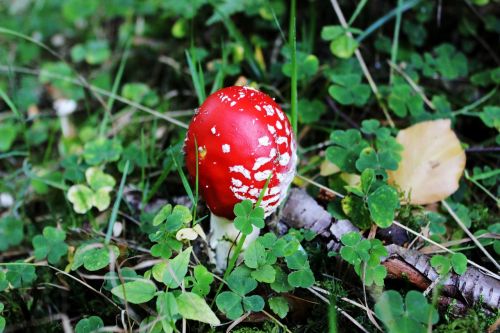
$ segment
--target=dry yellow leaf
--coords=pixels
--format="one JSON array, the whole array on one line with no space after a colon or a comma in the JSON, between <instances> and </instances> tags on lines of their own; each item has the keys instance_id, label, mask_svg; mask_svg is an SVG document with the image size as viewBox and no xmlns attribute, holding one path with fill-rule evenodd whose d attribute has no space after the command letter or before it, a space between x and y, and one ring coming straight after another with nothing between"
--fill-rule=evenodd
<instances>
[{"instance_id":1,"label":"dry yellow leaf","mask_svg":"<svg viewBox=\"0 0 500 333\"><path fill-rule=\"evenodd\" d=\"M451 122L448 118L439 120L429 121L419 123L399 132L397 140L404 148L398 170L388 172L390 183L397 185L406 196L410 195L410 203L422 205L437 202L446 198L458 189L460 178L465 168L466 156L455 133L451 129Z\"/></svg>"}]
</instances>

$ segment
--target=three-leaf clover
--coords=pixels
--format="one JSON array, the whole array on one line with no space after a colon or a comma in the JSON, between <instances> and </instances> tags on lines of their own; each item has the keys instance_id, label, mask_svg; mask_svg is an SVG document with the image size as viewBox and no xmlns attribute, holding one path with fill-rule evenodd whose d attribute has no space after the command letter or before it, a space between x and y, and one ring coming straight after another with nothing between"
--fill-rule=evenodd
<instances>
[{"instance_id":1,"label":"three-leaf clover","mask_svg":"<svg viewBox=\"0 0 500 333\"><path fill-rule=\"evenodd\" d=\"M264 227L264 209L261 207L253 207L253 202L247 199L239 203L234 206L234 213L236 216L234 220L234 225L241 233L245 235L249 235L252 231L254 226L260 229Z\"/></svg>"},{"instance_id":2,"label":"three-leaf clover","mask_svg":"<svg viewBox=\"0 0 500 333\"><path fill-rule=\"evenodd\" d=\"M383 286L387 271L385 267L380 264L381 258L387 256L388 252L380 240L374 239L370 240L362 239L360 234L357 232L352 232L342 235L341 240L344 245L341 249L340 253L343 259L354 266L356 273L363 278L366 285L371 285L374 283L379 286Z\"/></svg>"},{"instance_id":3,"label":"three-leaf clover","mask_svg":"<svg viewBox=\"0 0 500 333\"><path fill-rule=\"evenodd\" d=\"M95 167L91 167L86 170L85 175L86 181L89 186L81 184L71 186L67 194L68 200L71 202L76 213L83 214L90 210L92 207L96 207L99 211L103 211L109 207L111 199L109 194L112 190L116 183L115 179L110 175L104 173L100 168Z\"/></svg>"},{"instance_id":4,"label":"three-leaf clover","mask_svg":"<svg viewBox=\"0 0 500 333\"><path fill-rule=\"evenodd\" d=\"M388 103L389 107L396 115L400 117L404 117L408 114L415 116L422 114L424 112L424 108L423 99L415 92L412 89L407 83L401 83L393 86L390 94L388 98Z\"/></svg>"},{"instance_id":5,"label":"three-leaf clover","mask_svg":"<svg viewBox=\"0 0 500 333\"><path fill-rule=\"evenodd\" d=\"M0 251L5 251L11 246L20 244L24 237L23 225L22 221L12 216L7 216L0 218Z\"/></svg>"},{"instance_id":6,"label":"three-leaf clover","mask_svg":"<svg viewBox=\"0 0 500 333\"><path fill-rule=\"evenodd\" d=\"M87 164L92 165L99 165L104 163L116 161L120 158L122 151L122 146L117 140L111 140L101 137L89 142L84 145L84 149L83 156Z\"/></svg>"},{"instance_id":7,"label":"three-leaf clover","mask_svg":"<svg viewBox=\"0 0 500 333\"><path fill-rule=\"evenodd\" d=\"M457 274L461 275L465 273L467 269L467 258L464 254L460 253L454 253L451 257L447 257L442 255L435 255L432 257L430 262L432 267L436 269L437 273L441 275L445 275L449 273L452 268Z\"/></svg>"},{"instance_id":8,"label":"three-leaf clover","mask_svg":"<svg viewBox=\"0 0 500 333\"><path fill-rule=\"evenodd\" d=\"M336 130L331 133L330 138L334 145L334 146L326 148L326 158L331 162L338 166L343 171L353 173L357 172L356 166L356 162L361 152L364 148L368 147L368 143L361 137L361 133L357 130L353 129L347 130Z\"/></svg>"},{"instance_id":9,"label":"three-leaf clover","mask_svg":"<svg viewBox=\"0 0 500 333\"><path fill-rule=\"evenodd\" d=\"M32 241L34 248L34 254L36 259L39 260L46 258L50 264L57 264L63 256L67 253L68 249L68 245L64 241L66 237L66 234L63 230L48 226L43 229L43 235L38 235L34 236Z\"/></svg>"},{"instance_id":10,"label":"three-leaf clover","mask_svg":"<svg viewBox=\"0 0 500 333\"><path fill-rule=\"evenodd\" d=\"M89 242L83 244L76 249L71 267L71 270L75 270L79 268L83 265L86 270L92 271L96 271L110 265L110 262L116 260L120 253L118 247L111 245L103 245L102 243L94 242Z\"/></svg>"},{"instance_id":11,"label":"three-leaf clover","mask_svg":"<svg viewBox=\"0 0 500 333\"><path fill-rule=\"evenodd\" d=\"M75 328L75 332L78 333L90 333L98 330L103 327L104 327L104 323L100 317L96 316L90 316L90 317L82 319L78 322Z\"/></svg>"},{"instance_id":12,"label":"three-leaf clover","mask_svg":"<svg viewBox=\"0 0 500 333\"><path fill-rule=\"evenodd\" d=\"M332 26L326 26L322 28L321 35L322 39L326 41L330 41L330 49L332 53L336 56L340 58L346 59L351 57L359 45L357 41L347 34L348 30L349 32L360 33L359 29L349 28L345 30L342 26L334 25Z\"/></svg>"},{"instance_id":13,"label":"three-leaf clover","mask_svg":"<svg viewBox=\"0 0 500 333\"><path fill-rule=\"evenodd\" d=\"M216 299L216 303L219 309L230 319L234 320L240 317L245 312L260 312L264 307L265 303L263 298L258 295L246 296L257 287L257 281L250 276L251 272L249 268L243 266L239 266L231 273L227 280L227 283L231 291L225 291L218 295Z\"/></svg>"},{"instance_id":14,"label":"three-leaf clover","mask_svg":"<svg viewBox=\"0 0 500 333\"><path fill-rule=\"evenodd\" d=\"M375 312L377 316L384 324L390 333L423 333L427 332L427 327L428 323L433 324L437 323L439 316L435 308L430 303L429 305L422 293L415 291L409 291L406 295L404 304L400 294L392 289L384 292L375 305Z\"/></svg>"}]
</instances>

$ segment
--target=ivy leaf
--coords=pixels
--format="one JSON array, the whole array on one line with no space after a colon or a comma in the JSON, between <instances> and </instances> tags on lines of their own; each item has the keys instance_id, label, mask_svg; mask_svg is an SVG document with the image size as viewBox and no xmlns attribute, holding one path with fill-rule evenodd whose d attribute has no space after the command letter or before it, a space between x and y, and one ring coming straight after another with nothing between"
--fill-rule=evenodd
<instances>
[{"instance_id":1,"label":"ivy leaf","mask_svg":"<svg viewBox=\"0 0 500 333\"><path fill-rule=\"evenodd\" d=\"M112 294L120 298L125 300L130 303L136 304L140 304L145 303L151 300L155 295L157 291L156 285L152 281L146 280L135 280L137 281L130 282L120 285L116 287L111 290Z\"/></svg>"},{"instance_id":2,"label":"ivy leaf","mask_svg":"<svg viewBox=\"0 0 500 333\"><path fill-rule=\"evenodd\" d=\"M84 147L83 157L84 157L86 163L90 165L97 165L109 162L113 162L119 160L120 156L122 152L122 146L118 141L114 140L109 140L102 137L86 143Z\"/></svg>"},{"instance_id":3,"label":"ivy leaf","mask_svg":"<svg viewBox=\"0 0 500 333\"><path fill-rule=\"evenodd\" d=\"M24 237L23 225L23 221L19 220L12 216L7 216L0 218L0 252L7 250L10 246L14 246L20 244Z\"/></svg>"},{"instance_id":4,"label":"ivy leaf","mask_svg":"<svg viewBox=\"0 0 500 333\"><path fill-rule=\"evenodd\" d=\"M176 298L177 302L178 310L182 317L186 319L199 321L205 323L215 326L220 325L220 320L219 320L206 302L204 298L194 293L188 292L183 292Z\"/></svg>"},{"instance_id":5,"label":"ivy leaf","mask_svg":"<svg viewBox=\"0 0 500 333\"><path fill-rule=\"evenodd\" d=\"M78 333L89 333L94 332L104 327L104 323L100 317L96 316L90 316L90 317L82 319L78 322L75 328L75 332Z\"/></svg>"},{"instance_id":6,"label":"ivy leaf","mask_svg":"<svg viewBox=\"0 0 500 333\"><path fill-rule=\"evenodd\" d=\"M68 245L64 241L66 237L66 233L62 230L50 226L44 228L43 235L36 235L32 240L34 248L35 259L39 260L47 258L50 264L57 264L63 256L67 253L68 249Z\"/></svg>"},{"instance_id":7,"label":"ivy leaf","mask_svg":"<svg viewBox=\"0 0 500 333\"><path fill-rule=\"evenodd\" d=\"M239 230L245 235L249 235L253 230L252 224L258 228L264 228L264 209L260 207L253 208L253 203L248 199L238 203L234 207L234 212L236 216L234 220L234 226Z\"/></svg>"},{"instance_id":8,"label":"ivy leaf","mask_svg":"<svg viewBox=\"0 0 500 333\"><path fill-rule=\"evenodd\" d=\"M278 315L281 319L285 318L287 314L289 311L289 305L287 300L283 297L279 296L280 297L271 297L268 302L271 309L274 313Z\"/></svg>"},{"instance_id":9,"label":"ivy leaf","mask_svg":"<svg viewBox=\"0 0 500 333\"><path fill-rule=\"evenodd\" d=\"M326 148L326 158L331 162L338 166L341 170L350 173L355 173L357 170L355 164L362 150L368 146L368 143L361 137L361 133L353 128L345 131L341 130L333 131L330 136L331 141L335 144L335 146Z\"/></svg>"},{"instance_id":10,"label":"ivy leaf","mask_svg":"<svg viewBox=\"0 0 500 333\"><path fill-rule=\"evenodd\" d=\"M390 186L386 185L382 185L376 190L368 196L367 201L370 214L374 222L379 226L383 228L387 228L392 224L394 217L396 208L400 207L399 206L399 201L398 194L396 190Z\"/></svg>"}]
</instances>

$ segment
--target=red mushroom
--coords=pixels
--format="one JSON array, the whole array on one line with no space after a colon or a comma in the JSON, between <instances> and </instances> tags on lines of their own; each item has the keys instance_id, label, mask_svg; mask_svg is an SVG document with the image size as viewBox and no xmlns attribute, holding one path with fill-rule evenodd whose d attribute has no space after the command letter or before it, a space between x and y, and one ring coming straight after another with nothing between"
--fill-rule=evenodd
<instances>
[{"instance_id":1,"label":"red mushroom","mask_svg":"<svg viewBox=\"0 0 500 333\"><path fill-rule=\"evenodd\" d=\"M189 127L185 144L186 163L191 179L196 178L196 163L195 140L198 147L198 172L199 188L212 214L211 219L210 246L214 251L218 268L223 268L230 248L238 233L231 222L234 218L233 208L235 204L246 199L256 202L270 174L272 177L261 204L267 217L273 212L286 196L286 192L294 176L296 160L295 144L289 120L275 101L264 93L249 87L232 86L219 90L208 97L198 110ZM246 244L258 236L258 229L254 228L253 236L247 236Z\"/></svg>"}]
</instances>

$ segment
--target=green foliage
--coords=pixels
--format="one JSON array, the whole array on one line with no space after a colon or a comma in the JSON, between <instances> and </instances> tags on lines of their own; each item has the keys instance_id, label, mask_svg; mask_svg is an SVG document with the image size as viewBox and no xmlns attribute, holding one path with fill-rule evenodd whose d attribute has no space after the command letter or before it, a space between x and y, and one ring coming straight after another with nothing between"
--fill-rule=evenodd
<instances>
[{"instance_id":1,"label":"green foliage","mask_svg":"<svg viewBox=\"0 0 500 333\"><path fill-rule=\"evenodd\" d=\"M88 64L93 65L97 65L102 63L106 61L111 56L111 52L109 48L108 42L105 40L91 40L83 44L78 44L72 47L71 52L71 57L74 62L79 62L85 60Z\"/></svg>"},{"instance_id":2,"label":"green foliage","mask_svg":"<svg viewBox=\"0 0 500 333\"><path fill-rule=\"evenodd\" d=\"M433 324L437 323L439 319L439 315L432 305L427 303L426 299L422 293L412 290L407 293L404 301L399 293L392 290L384 292L379 298L375 306L375 312L377 316L384 324L390 333L427 332L427 327L428 323Z\"/></svg>"},{"instance_id":3,"label":"green foliage","mask_svg":"<svg viewBox=\"0 0 500 333\"><path fill-rule=\"evenodd\" d=\"M154 298L157 291L157 289L154 283L148 280L135 280L137 281L128 282L118 286L112 289L111 292L116 296L127 301L127 302L135 304L139 304L147 302Z\"/></svg>"},{"instance_id":4,"label":"green foliage","mask_svg":"<svg viewBox=\"0 0 500 333\"><path fill-rule=\"evenodd\" d=\"M447 275L453 267L454 272L460 275L465 274L467 267L467 258L464 254L460 253L454 253L449 257L441 255L435 255L432 257L430 262L433 268L435 268L439 275Z\"/></svg>"},{"instance_id":5,"label":"green foliage","mask_svg":"<svg viewBox=\"0 0 500 333\"><path fill-rule=\"evenodd\" d=\"M103 172L100 168L95 167L91 167L86 170L85 175L86 181L89 186L80 184L71 186L68 191L67 196L69 201L71 202L76 213L83 214L89 211L92 207L96 207L100 211L104 211L109 207L111 199L109 194L112 190L116 183L115 179L110 175Z\"/></svg>"},{"instance_id":6,"label":"green foliage","mask_svg":"<svg viewBox=\"0 0 500 333\"><path fill-rule=\"evenodd\" d=\"M75 328L75 332L78 333L90 333L95 331L105 326L101 318L97 316L90 316L90 317L82 319L76 324Z\"/></svg>"},{"instance_id":7,"label":"green foliage","mask_svg":"<svg viewBox=\"0 0 500 333\"><path fill-rule=\"evenodd\" d=\"M254 226L260 229L264 227L264 209L261 207L253 207L252 201L248 200L244 200L234 206L234 214L237 216L234 220L234 225L236 229L240 230L243 235L249 235L252 231Z\"/></svg>"},{"instance_id":8,"label":"green foliage","mask_svg":"<svg viewBox=\"0 0 500 333\"><path fill-rule=\"evenodd\" d=\"M101 243L97 242L88 242L79 246L75 252L72 264L71 265L71 270L77 270L82 266L86 269L90 271L97 271L109 265L118 258L119 254L119 250L116 246L112 245L106 246Z\"/></svg>"},{"instance_id":9,"label":"green foliage","mask_svg":"<svg viewBox=\"0 0 500 333\"><path fill-rule=\"evenodd\" d=\"M64 242L66 237L66 233L62 230L50 226L44 228L43 235L37 235L32 239L34 250L35 258L39 260L47 258L50 264L57 264L63 256L67 253L68 249L68 245Z\"/></svg>"},{"instance_id":10,"label":"green foliage","mask_svg":"<svg viewBox=\"0 0 500 333\"><path fill-rule=\"evenodd\" d=\"M289 311L289 305L287 300L283 297L271 297L268 302L270 307L272 311L278 315L282 319L286 317L286 316Z\"/></svg>"},{"instance_id":11,"label":"green foliage","mask_svg":"<svg viewBox=\"0 0 500 333\"><path fill-rule=\"evenodd\" d=\"M0 315L0 332L1 333L4 331L6 324L6 319L2 316ZM4 305L1 301L0 303L0 314L3 312L4 308Z\"/></svg>"},{"instance_id":12,"label":"green foliage","mask_svg":"<svg viewBox=\"0 0 500 333\"><path fill-rule=\"evenodd\" d=\"M340 253L343 259L352 265L353 265L356 272L363 280L366 285L370 285L375 284L379 286L383 286L387 271L385 267L380 264L382 257L387 256L387 251L380 240L374 239L369 240L365 239L362 239L360 234L356 232L351 232L343 235L341 239L344 246L341 249Z\"/></svg>"},{"instance_id":13,"label":"green foliage","mask_svg":"<svg viewBox=\"0 0 500 333\"><path fill-rule=\"evenodd\" d=\"M13 216L7 216L0 218L0 251L6 251L9 247L17 245L21 243L24 237L23 225L23 221L18 219Z\"/></svg>"}]
</instances>

